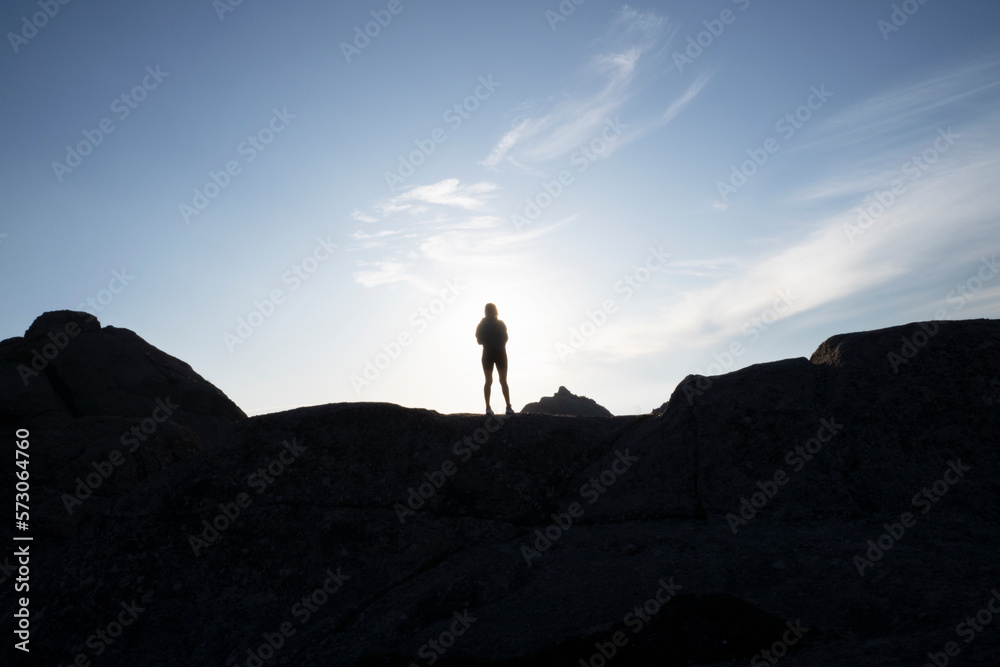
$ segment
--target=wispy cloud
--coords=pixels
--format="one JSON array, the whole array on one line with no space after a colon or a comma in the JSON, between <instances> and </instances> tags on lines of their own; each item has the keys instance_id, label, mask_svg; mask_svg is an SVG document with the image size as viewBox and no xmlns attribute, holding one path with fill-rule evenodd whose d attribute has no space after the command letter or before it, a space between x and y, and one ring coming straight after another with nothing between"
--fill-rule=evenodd
<instances>
[{"instance_id":1,"label":"wispy cloud","mask_svg":"<svg viewBox=\"0 0 1000 667\"><path fill-rule=\"evenodd\" d=\"M991 175L974 165L981 163L989 164L995 159L997 142L1000 137L1000 112L1000 56L991 56L980 61L961 65L894 88L859 102L835 115L819 127L813 141L799 146L788 152L823 151L828 170L826 175L797 189L790 197L790 201L815 203L831 199L864 197L899 180L909 183L927 176L934 178L947 177L949 170L963 169L963 178L977 180ZM951 146L957 137L961 149L955 152Z\"/></svg>"},{"instance_id":2,"label":"wispy cloud","mask_svg":"<svg viewBox=\"0 0 1000 667\"><path fill-rule=\"evenodd\" d=\"M991 59L932 76L860 102L841 112L822 128L811 148L822 149L824 175L785 196L786 201L820 211L818 220L808 226L795 226L791 235L764 243L737 259L692 260L672 264L671 271L698 279L698 286L669 289L654 320L617 321L615 335L596 339L588 352L606 360L620 360L669 350L726 348L732 340L747 341L739 330L772 306L779 290L790 290L795 303L776 319L795 318L816 325L844 317L843 304L852 314L885 311L910 313L913 319L931 319L939 308L959 318L974 312L996 312L1000 291L984 289L972 308L953 314L946 298L956 279L975 273L984 251L988 257L999 250L1000 170L999 60ZM817 154L802 150L797 158L804 160ZM927 302L926 293L939 294L935 301Z\"/></svg>"},{"instance_id":3,"label":"wispy cloud","mask_svg":"<svg viewBox=\"0 0 1000 667\"><path fill-rule=\"evenodd\" d=\"M501 137L481 164L488 167L496 167L505 163L525 171L532 171L535 166L561 159L598 136L610 122L616 122L623 110L644 88L637 83L644 61L657 59L673 35L669 20L653 12L641 12L627 6L619 11L608 34L604 38L600 53L591 58L584 69L584 76L597 89L591 92L570 92L550 109L536 113L526 112L515 121L512 128ZM702 79L695 83L667 108L661 117L652 120L630 119L628 131L616 137L602 157L673 119L701 90L708 79Z\"/></svg>"},{"instance_id":4,"label":"wispy cloud","mask_svg":"<svg viewBox=\"0 0 1000 667\"><path fill-rule=\"evenodd\" d=\"M350 238L356 241L369 241L393 236L399 233L395 230L381 230L373 233L369 233L361 230L357 230L350 235ZM372 219L372 223L377 220Z\"/></svg>"},{"instance_id":5,"label":"wispy cloud","mask_svg":"<svg viewBox=\"0 0 1000 667\"><path fill-rule=\"evenodd\" d=\"M374 267L364 269L353 274L355 281L364 286L370 288L412 279L411 266L403 263L391 261L379 261L371 263L359 262L359 266L369 266Z\"/></svg>"},{"instance_id":6,"label":"wispy cloud","mask_svg":"<svg viewBox=\"0 0 1000 667\"><path fill-rule=\"evenodd\" d=\"M984 100L991 99L995 101L1000 93L1000 56L991 56L980 60L937 72L920 80L899 85L862 101L834 115L819 128L812 141L799 144L788 151L804 151L818 148L842 151L855 149L858 144L871 150L887 151L894 147L904 146L920 139L920 133L943 124L956 124L965 119L971 121L982 115Z\"/></svg>"},{"instance_id":7,"label":"wispy cloud","mask_svg":"<svg viewBox=\"0 0 1000 667\"><path fill-rule=\"evenodd\" d=\"M396 198L398 202L412 201L458 207L472 210L480 208L485 204L485 196L497 189L496 185L489 183L483 182L462 186L457 178L450 178L431 185L414 187Z\"/></svg>"},{"instance_id":8,"label":"wispy cloud","mask_svg":"<svg viewBox=\"0 0 1000 667\"><path fill-rule=\"evenodd\" d=\"M419 216L424 216L435 207L454 207L469 210L481 209L489 200L492 193L498 189L498 185L487 182L481 182L463 185L458 178L448 178L432 184L411 187L400 194L374 204L372 213L366 213L356 209L351 215L354 219L367 223L374 223L401 212L407 212Z\"/></svg>"},{"instance_id":9,"label":"wispy cloud","mask_svg":"<svg viewBox=\"0 0 1000 667\"><path fill-rule=\"evenodd\" d=\"M365 225L350 235L354 243L348 250L377 252L382 256L377 260L358 260L359 271L353 273L354 281L368 288L406 281L423 289L434 282L426 277L437 270L450 270L457 266L482 268L501 265L510 258L501 240L510 236L509 222L490 209L499 186L486 181L464 184L455 177L430 184L414 186L403 192L373 205L371 214L356 211L351 217L364 221ZM531 239L544 232L544 228L517 239L519 248L527 246Z\"/></svg>"},{"instance_id":10,"label":"wispy cloud","mask_svg":"<svg viewBox=\"0 0 1000 667\"><path fill-rule=\"evenodd\" d=\"M450 270L461 268L481 273L497 270L502 273L508 273L515 267L527 268L544 261L544 248L538 245L537 239L554 233L573 222L577 216L571 216L552 224L538 227L516 234L510 233L506 226L500 228L468 229L460 222L441 229L421 241L419 248L421 258L439 268Z\"/></svg>"},{"instance_id":11,"label":"wispy cloud","mask_svg":"<svg viewBox=\"0 0 1000 667\"><path fill-rule=\"evenodd\" d=\"M500 163L508 154L522 139L527 137L537 131L539 123L528 118L523 118L509 131L498 141L487 158L481 162L483 165L492 167Z\"/></svg>"},{"instance_id":12,"label":"wispy cloud","mask_svg":"<svg viewBox=\"0 0 1000 667\"><path fill-rule=\"evenodd\" d=\"M357 208L349 215L353 218L359 221L369 223L373 222L377 222L378 219L364 213Z\"/></svg>"},{"instance_id":13,"label":"wispy cloud","mask_svg":"<svg viewBox=\"0 0 1000 667\"><path fill-rule=\"evenodd\" d=\"M627 123L621 120L638 96L651 92L649 84L658 74L657 63L663 59L675 31L665 16L625 6L620 10L580 72L583 82L577 89L562 92L552 104L522 103L520 114L480 164L491 167L507 165L523 172L541 174L555 161L567 159L571 153L600 136L604 139L599 157L603 159L630 142L672 121L697 98L709 79L699 78L675 95L662 111L651 114L648 99L641 105L646 111L634 114ZM510 234L509 211L500 207L499 187L493 182L465 182L455 177L417 186L375 203L367 211L356 210L351 216L365 225L354 237L355 249L381 253L378 263L357 272L354 280L369 287L405 280L418 284L421 275L446 266L504 267L522 266L526 256L539 252L536 241L571 224L576 216L570 214L554 224L536 225L522 234ZM382 224L394 234L376 232Z\"/></svg>"},{"instance_id":14,"label":"wispy cloud","mask_svg":"<svg viewBox=\"0 0 1000 667\"><path fill-rule=\"evenodd\" d=\"M658 125L668 123L674 119L686 106L694 100L708 82L709 76L703 76L698 79L676 100L667 109L659 120Z\"/></svg>"}]
</instances>

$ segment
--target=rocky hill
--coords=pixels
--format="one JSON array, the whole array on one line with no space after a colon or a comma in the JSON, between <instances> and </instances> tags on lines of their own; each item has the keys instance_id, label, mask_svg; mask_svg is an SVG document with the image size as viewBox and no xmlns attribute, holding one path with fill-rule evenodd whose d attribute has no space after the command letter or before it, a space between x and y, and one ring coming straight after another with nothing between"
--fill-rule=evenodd
<instances>
[{"instance_id":1,"label":"rocky hill","mask_svg":"<svg viewBox=\"0 0 1000 667\"><path fill-rule=\"evenodd\" d=\"M46 517L38 529L65 536L74 535L79 522L107 510L111 499L183 459L225 439L235 425L247 417L225 394L196 373L188 364L155 348L127 328L104 327L89 313L58 311L40 315L22 336L0 341L0 425L12 431L24 427L42 438L31 450L32 507L38 517ZM8 466L1 471L5 475L13 472Z\"/></svg>"},{"instance_id":2,"label":"rocky hill","mask_svg":"<svg viewBox=\"0 0 1000 667\"><path fill-rule=\"evenodd\" d=\"M560 386L557 392L552 397L543 397L539 401L527 404L522 408L521 413L532 413L569 416L581 416L612 417L612 413L592 399L575 395L564 387Z\"/></svg>"},{"instance_id":3,"label":"rocky hill","mask_svg":"<svg viewBox=\"0 0 1000 667\"><path fill-rule=\"evenodd\" d=\"M832 337L811 357L758 365L717 377L688 376L657 415L584 419L537 414L504 416L452 415L375 403L325 405L248 418L196 375L151 363L160 375L130 370L139 357L109 369L108 387L119 377L167 379L121 385L146 399L182 385L205 393L186 400L201 409L183 419L212 418L221 432L123 484L103 486L106 503L68 530L59 502L34 512L31 664L160 665L727 665L737 663L822 666L923 664L947 658L963 665L1000 665L1000 634L988 605L1000 599L1000 483L1000 321L929 322ZM63 494L89 466L59 440L95 420L118 419L121 427L149 414L150 403L137 402L128 417L84 415L85 396L76 398L71 364L59 367L51 389L28 395L9 377L31 346L27 339L1 342L3 428L31 428L32 473ZM135 335L106 327L87 331L97 349L103 337L141 344ZM109 427L92 435L97 452L121 446ZM5 627L18 609L7 586L0 594ZM90 413L116 409L113 400L86 408ZM10 466L5 466L5 489L14 485Z\"/></svg>"}]
</instances>

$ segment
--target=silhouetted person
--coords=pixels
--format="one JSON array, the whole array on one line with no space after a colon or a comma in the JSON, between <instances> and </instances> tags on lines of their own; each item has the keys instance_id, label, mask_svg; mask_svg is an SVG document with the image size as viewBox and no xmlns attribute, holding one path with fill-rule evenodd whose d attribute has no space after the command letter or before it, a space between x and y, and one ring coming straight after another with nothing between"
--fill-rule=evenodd
<instances>
[{"instance_id":1,"label":"silhouetted person","mask_svg":"<svg viewBox=\"0 0 1000 667\"><path fill-rule=\"evenodd\" d=\"M508 335L505 323L498 319L497 307L491 302L485 305L485 316L478 325L476 331L476 338L478 343L483 346L482 365L485 377L484 392L486 407L486 414L493 415L490 405L493 366L496 366L503 395L506 402L506 414L510 415L514 414L510 401L507 380L507 370L508 364L505 346L508 339Z\"/></svg>"}]
</instances>

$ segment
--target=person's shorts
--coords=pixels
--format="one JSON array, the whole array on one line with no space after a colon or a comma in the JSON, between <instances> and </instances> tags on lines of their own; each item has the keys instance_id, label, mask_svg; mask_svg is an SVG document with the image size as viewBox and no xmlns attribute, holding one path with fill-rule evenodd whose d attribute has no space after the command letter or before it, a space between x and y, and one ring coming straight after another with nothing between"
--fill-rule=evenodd
<instances>
[{"instance_id":1,"label":"person's shorts","mask_svg":"<svg viewBox=\"0 0 1000 667\"><path fill-rule=\"evenodd\" d=\"M482 365L485 373L492 374L494 364L498 370L507 370L507 357L505 348L493 349L483 346Z\"/></svg>"}]
</instances>

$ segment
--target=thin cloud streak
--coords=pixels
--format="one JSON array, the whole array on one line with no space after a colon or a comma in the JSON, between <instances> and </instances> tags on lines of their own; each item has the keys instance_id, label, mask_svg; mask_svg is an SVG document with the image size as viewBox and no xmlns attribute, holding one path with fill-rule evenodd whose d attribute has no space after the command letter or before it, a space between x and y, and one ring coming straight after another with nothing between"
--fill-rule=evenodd
<instances>
[{"instance_id":1,"label":"thin cloud streak","mask_svg":"<svg viewBox=\"0 0 1000 667\"><path fill-rule=\"evenodd\" d=\"M691 290L669 289L651 309L656 315L648 321L620 319L587 348L604 361L621 361L678 350L725 349L731 341L746 341L740 329L771 306L781 290L790 290L795 304L778 319L794 318L807 326L828 321L837 303L851 302L852 313L885 308L886 303L873 303L871 295L899 285L892 307L916 311L921 319L930 319L952 287L944 277L975 270L984 251L990 257L997 249L997 212L1000 208L1000 192L995 188L996 174L1000 172L1000 142L981 143L982 131L996 138L1000 132L989 118L971 132L978 139L960 142L893 201L882 213L864 219L859 208L874 201L863 192L817 223L819 228L795 239L785 247L770 246L770 251L739 259L691 260L670 265L669 272L718 279L708 287ZM940 303L928 304L915 297L928 290L928 275L941 280ZM989 312L993 292L984 291L975 307L954 316L969 317L971 312ZM856 190L837 182L838 195ZM832 187L820 183L811 191L830 192ZM866 184L873 182L869 174L861 176Z\"/></svg>"},{"instance_id":2,"label":"thin cloud streak","mask_svg":"<svg viewBox=\"0 0 1000 667\"><path fill-rule=\"evenodd\" d=\"M461 186L458 178L450 178L431 185L414 187L396 198L397 202L414 201L449 206L453 206L472 210L480 208L484 205L485 201L484 195L496 190L497 186L493 184L484 182Z\"/></svg>"},{"instance_id":3,"label":"thin cloud streak","mask_svg":"<svg viewBox=\"0 0 1000 667\"><path fill-rule=\"evenodd\" d=\"M592 58L585 70L591 78L604 81L601 89L590 95L571 95L548 112L536 117L526 116L520 119L494 146L481 165L494 168L504 162L522 170L531 171L534 165L561 159L593 139L610 121L614 121L626 104L637 94L636 81L642 61L648 58L651 50L661 43L664 30L669 24L667 19L650 12L639 12L626 6L619 13L605 42L606 51Z\"/></svg>"},{"instance_id":4,"label":"thin cloud streak","mask_svg":"<svg viewBox=\"0 0 1000 667\"><path fill-rule=\"evenodd\" d=\"M380 261L368 264L364 262L358 264L362 266L372 266L376 268L356 272L352 275L356 282L366 287L371 288L386 284L409 280L413 277L409 271L410 266L402 263L389 261Z\"/></svg>"},{"instance_id":5,"label":"thin cloud streak","mask_svg":"<svg viewBox=\"0 0 1000 667\"><path fill-rule=\"evenodd\" d=\"M535 241L573 222L575 215L552 224L536 226L519 234L512 233L509 221L487 211L491 198L499 188L493 183L481 182L464 185L455 177L428 185L418 186L375 205L382 222L393 227L376 231L370 222L350 235L353 245L346 247L347 251L370 251L382 253L383 257L373 261L358 260L359 271L352 274L356 283L371 288L406 281L423 288L428 282L427 275L445 269L460 267L485 269L527 265L528 257L539 251Z\"/></svg>"},{"instance_id":6,"label":"thin cloud streak","mask_svg":"<svg viewBox=\"0 0 1000 667\"><path fill-rule=\"evenodd\" d=\"M670 105L663 115L658 126L668 123L674 119L684 108L694 100L708 82L710 77L706 75L696 80L683 95Z\"/></svg>"},{"instance_id":7,"label":"thin cloud streak","mask_svg":"<svg viewBox=\"0 0 1000 667\"><path fill-rule=\"evenodd\" d=\"M839 149L862 142L881 149L901 142L908 143L919 140L919 135L929 128L937 127L943 123L956 125L956 118L965 117L972 121L984 108L995 107L996 96L1000 91L1000 56L993 56L977 62L966 64L910 84L899 86L882 94L874 96L832 116L821 128L813 141L801 144L790 151L798 151L821 147L835 147ZM942 118L940 112L946 109L950 111L947 122ZM992 98L993 104L983 103L985 98ZM980 104L968 104L977 98Z\"/></svg>"}]
</instances>

